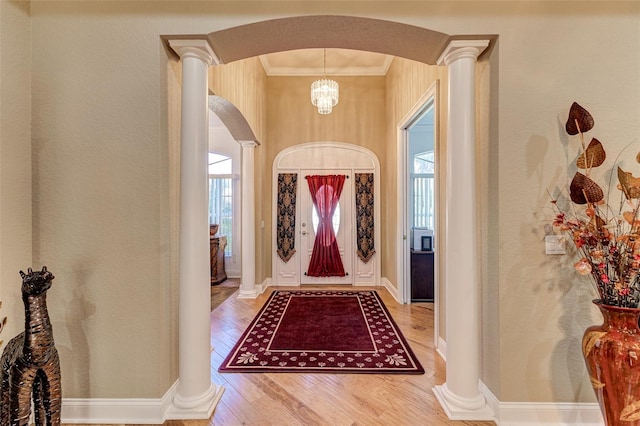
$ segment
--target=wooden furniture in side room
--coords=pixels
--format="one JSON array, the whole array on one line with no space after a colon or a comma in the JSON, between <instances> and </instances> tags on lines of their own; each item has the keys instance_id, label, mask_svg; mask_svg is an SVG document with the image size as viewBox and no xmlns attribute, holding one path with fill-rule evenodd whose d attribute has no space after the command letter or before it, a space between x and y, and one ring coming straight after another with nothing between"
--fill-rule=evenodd
<instances>
[{"instance_id":1,"label":"wooden furniture in side room","mask_svg":"<svg viewBox=\"0 0 640 426\"><path fill-rule=\"evenodd\" d=\"M227 244L227 240L225 236L210 236L210 252L211 274L211 285L217 285L227 279L224 262L224 251Z\"/></svg>"},{"instance_id":2,"label":"wooden furniture in side room","mask_svg":"<svg viewBox=\"0 0 640 426\"><path fill-rule=\"evenodd\" d=\"M411 274L411 302L434 302L434 251L425 251L411 250L411 258L410 262Z\"/></svg>"}]
</instances>

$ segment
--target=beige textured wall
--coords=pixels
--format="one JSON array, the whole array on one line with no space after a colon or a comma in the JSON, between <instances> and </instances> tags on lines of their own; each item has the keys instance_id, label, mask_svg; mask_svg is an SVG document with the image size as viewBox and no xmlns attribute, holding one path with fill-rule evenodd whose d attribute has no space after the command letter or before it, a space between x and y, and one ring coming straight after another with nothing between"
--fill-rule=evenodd
<instances>
[{"instance_id":1,"label":"beige textured wall","mask_svg":"<svg viewBox=\"0 0 640 426\"><path fill-rule=\"evenodd\" d=\"M575 151L561 131L567 109L574 99L594 113L597 133L613 156L640 134L640 2L435 2L192 2L82 2L35 1L31 5L31 21L27 23L18 3L2 2L0 35L2 52L1 157L2 298L6 293L5 280L11 278L15 262L6 250L15 243L26 259L30 249L19 243L28 236L28 219L15 214L29 209L25 195L33 190L33 261L50 265L56 274L57 287L50 297L51 312L65 372L63 393L68 397L160 397L174 380L172 351L178 346L172 333L172 314L177 299L171 266L170 171L171 109L163 105L173 91L167 77L167 55L160 42L160 34L200 34L260 20L313 13L354 15L394 20L452 34L498 34L499 43L490 61L491 96L486 177L486 249L489 259L486 284L484 322L477 324L484 338L483 347L501 359L485 365L484 377L501 401L563 402L594 401L580 355L580 340L584 327L600 319L590 303L593 294L589 285L572 272L570 256L544 256L544 227L551 215L545 190L566 180L568 159ZM28 140L28 119L7 108L25 107L29 71L32 82L32 114L33 187L24 172L16 185L5 191L5 168L26 161L28 148L18 142ZM22 232L5 227L5 205L14 201L22 207L10 210ZM271 171L267 154L257 162L260 176ZM5 85L7 77L15 79L24 90ZM271 203L259 200L265 220ZM24 44L31 23L32 48ZM629 160L628 167L636 173L638 166ZM393 155L387 147L379 156ZM264 145L274 142L268 133ZM394 266L386 263L384 275Z\"/></svg>"},{"instance_id":2,"label":"beige textured wall","mask_svg":"<svg viewBox=\"0 0 640 426\"><path fill-rule=\"evenodd\" d=\"M496 249L499 232L499 225L497 215L493 214L499 192L492 189L497 187L498 182L497 151L498 113L497 109L498 91L491 89L499 86L497 76L498 50L494 45L480 58L476 67L476 94L477 98L476 127L476 148L477 166L476 173L477 179L476 184L477 196L478 254L480 261L480 298L481 302L479 332L482 336L482 380L496 395L500 394L500 366L501 360L499 327L490 326L500 323L499 296L499 287L493 284L499 280L499 266Z\"/></svg>"},{"instance_id":3,"label":"beige textured wall","mask_svg":"<svg viewBox=\"0 0 640 426\"><path fill-rule=\"evenodd\" d=\"M264 182L265 154L267 142L267 123L266 119L267 111L267 78L259 59L255 57L248 59L211 67L209 73L209 85L210 91L234 104L246 119L260 145L255 147L255 200L256 210L255 214L256 246L255 260L256 270L256 283L260 284L270 275L271 263L269 243L270 234L269 227L261 228L261 221L265 215L265 205L270 205L269 193L264 193Z\"/></svg>"},{"instance_id":4,"label":"beige textured wall","mask_svg":"<svg viewBox=\"0 0 640 426\"><path fill-rule=\"evenodd\" d=\"M161 397L176 379L176 284L174 232L177 220L170 216L177 195L170 181L170 152L175 150L176 130L176 108L167 107L168 98L176 105L176 83L179 79L159 36L167 26L130 11L122 4L114 4L110 9L103 4L37 2L32 4L33 71L32 159L33 163L33 262L48 264L56 276L56 286L49 294L49 308L63 372L63 394L68 398Z\"/></svg>"},{"instance_id":5,"label":"beige textured wall","mask_svg":"<svg viewBox=\"0 0 640 426\"><path fill-rule=\"evenodd\" d=\"M5 342L24 329L24 308L21 298L21 279L18 272L32 266L32 246L31 139L31 57L23 53L28 52L31 44L30 23L30 5L26 2L0 2L0 300L3 304L0 310L0 318L6 316L10 320L0 337ZM34 265L37 269L42 265Z\"/></svg>"},{"instance_id":6,"label":"beige textured wall","mask_svg":"<svg viewBox=\"0 0 640 426\"><path fill-rule=\"evenodd\" d=\"M395 254L398 249L397 244L397 222L402 219L397 217L396 195L400 176L397 170L398 158L398 130L401 123L414 108L425 94L433 85L437 83L439 95L436 101L438 118L436 143L437 159L436 157L439 198L438 215L439 225L443 225L446 190L444 177L446 173L446 153L447 93L448 77L446 67L428 65L400 58L395 58L386 76L387 92L387 138L389 142L386 146L384 169L389 177L384 182L387 193L391 195L393 202L385 204L386 213L389 219L384 225L383 236L387 236L386 240L389 247L389 256L383 259L383 267L387 272L386 276L396 287L400 286L397 279L401 265L397 264ZM439 256L439 291L444 294L444 258ZM442 236L443 226L438 226L436 238L439 252L444 252L444 240ZM439 334L444 336L444 309L440 309L440 330Z\"/></svg>"},{"instance_id":7,"label":"beige textured wall","mask_svg":"<svg viewBox=\"0 0 640 426\"><path fill-rule=\"evenodd\" d=\"M264 194L272 194L272 171L273 161L278 153L284 149L300 143L326 141L347 143L366 147L377 155L381 163L385 162L385 147L389 142L386 138L385 109L385 77L355 77L339 76L334 78L340 86L340 95L339 102L330 115L320 115L310 101L310 86L318 77L269 77L267 97L267 141L261 189ZM267 247L271 247L272 206L270 196L266 195L263 206L265 225L265 238L268 242ZM393 255L388 251L384 235L381 242L376 242L377 253L382 258ZM380 198L384 207L387 193L381 188ZM383 211L380 220L383 227L387 219ZM381 171L381 183L390 177ZM271 261L272 249L264 255ZM269 264L268 273L270 277L271 269ZM380 272L385 276L385 269Z\"/></svg>"}]
</instances>

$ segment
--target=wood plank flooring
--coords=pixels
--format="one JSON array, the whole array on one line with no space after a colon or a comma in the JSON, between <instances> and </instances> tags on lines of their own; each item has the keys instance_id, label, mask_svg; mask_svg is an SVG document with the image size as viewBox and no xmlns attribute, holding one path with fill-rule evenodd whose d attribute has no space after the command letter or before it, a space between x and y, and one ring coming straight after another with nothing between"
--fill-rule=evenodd
<instances>
[{"instance_id":1,"label":"wood plank flooring","mask_svg":"<svg viewBox=\"0 0 640 426\"><path fill-rule=\"evenodd\" d=\"M425 369L425 375L315 374L281 373L218 373L217 368L275 288L270 288L256 299L237 299L234 294L211 313L212 346L211 367L212 381L225 387L225 391L210 421L167 421L166 426L249 425L412 425L426 425L495 426L495 422L465 421L449 421L432 392L433 387L445 381L445 364L435 351L433 340L433 303L398 304L384 288L376 289ZM328 289L337 287L317 287Z\"/></svg>"}]
</instances>

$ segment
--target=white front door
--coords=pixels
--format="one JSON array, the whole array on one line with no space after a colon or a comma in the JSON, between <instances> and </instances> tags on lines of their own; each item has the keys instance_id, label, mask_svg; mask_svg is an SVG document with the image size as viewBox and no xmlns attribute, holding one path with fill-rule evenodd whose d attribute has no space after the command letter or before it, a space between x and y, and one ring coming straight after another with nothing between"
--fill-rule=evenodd
<instances>
[{"instance_id":1,"label":"white front door","mask_svg":"<svg viewBox=\"0 0 640 426\"><path fill-rule=\"evenodd\" d=\"M300 249L300 269L301 284L353 284L353 278L353 231L353 178L351 170L320 170L306 169L300 171L299 180L301 201L300 206ZM307 273L315 241L315 233L319 220L315 210L307 181L305 177L311 175L330 175L332 174L346 175L338 206L335 211L333 222L337 241L346 276L342 277L309 277Z\"/></svg>"}]
</instances>

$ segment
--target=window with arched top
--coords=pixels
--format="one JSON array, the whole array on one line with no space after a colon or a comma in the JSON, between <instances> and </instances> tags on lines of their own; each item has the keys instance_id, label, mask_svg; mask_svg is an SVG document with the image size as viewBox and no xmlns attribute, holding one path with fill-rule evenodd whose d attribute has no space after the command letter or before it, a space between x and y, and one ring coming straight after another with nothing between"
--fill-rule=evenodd
<instances>
[{"instance_id":1,"label":"window with arched top","mask_svg":"<svg viewBox=\"0 0 640 426\"><path fill-rule=\"evenodd\" d=\"M228 257L232 255L233 243L233 189L232 166L232 159L224 155L213 153L209 153L208 163L209 183L209 224L219 224L218 235L223 235L227 237L227 244L225 248L225 256Z\"/></svg>"}]
</instances>

